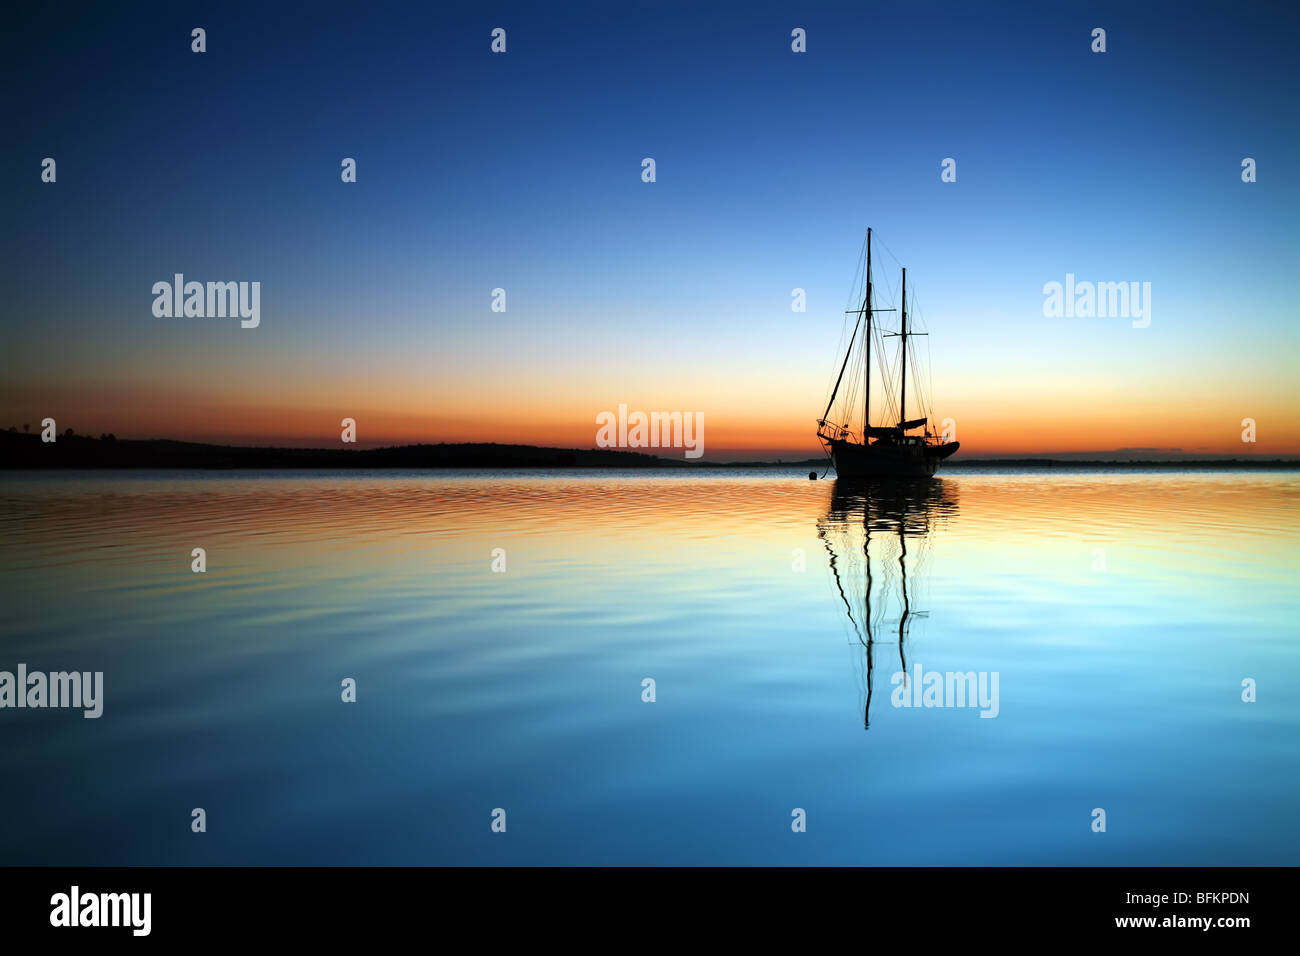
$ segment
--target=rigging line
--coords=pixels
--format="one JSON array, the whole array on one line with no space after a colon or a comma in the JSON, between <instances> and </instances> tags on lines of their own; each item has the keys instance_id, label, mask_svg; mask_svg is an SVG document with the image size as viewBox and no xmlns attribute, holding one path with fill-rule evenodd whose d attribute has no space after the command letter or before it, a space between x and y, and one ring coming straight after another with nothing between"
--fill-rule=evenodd
<instances>
[{"instance_id":1,"label":"rigging line","mask_svg":"<svg viewBox=\"0 0 1300 956\"><path fill-rule=\"evenodd\" d=\"M929 380L928 384L929 394L933 398L934 394L932 372L932 363L930 359L928 342L927 345L927 376ZM933 415L933 406L931 406L931 412Z\"/></svg>"},{"instance_id":2,"label":"rigging line","mask_svg":"<svg viewBox=\"0 0 1300 956\"><path fill-rule=\"evenodd\" d=\"M848 305L858 304L860 307L863 297L858 295L859 280L865 265L866 236L865 235L860 248L854 275L849 294Z\"/></svg>"},{"instance_id":3,"label":"rigging line","mask_svg":"<svg viewBox=\"0 0 1300 956\"><path fill-rule=\"evenodd\" d=\"M843 319L842 331L835 350L833 354L837 356L844 347L845 336L842 333L848 329L847 318L847 314ZM824 392L824 396L831 394L831 390L828 389ZM834 400L832 394L828 404L832 404ZM834 366L832 361L831 372L834 373Z\"/></svg>"},{"instance_id":4,"label":"rigging line","mask_svg":"<svg viewBox=\"0 0 1300 956\"><path fill-rule=\"evenodd\" d=\"M889 380L885 371L883 342L879 325L874 330L875 334L874 341L874 361L877 372L873 376L877 384L877 389L880 399L877 404L878 416L887 414L889 398Z\"/></svg>"},{"instance_id":5,"label":"rigging line","mask_svg":"<svg viewBox=\"0 0 1300 956\"><path fill-rule=\"evenodd\" d=\"M860 248L854 275L851 285L847 305L859 305L859 311L864 296L858 296L857 291L859 284L859 278L863 276L865 268L865 257L867 238L864 234ZM839 355L839 348L843 346L844 340L843 332L848 329L847 320L848 314L852 314L850 309L846 308L840 337L834 354ZM831 390L827 406L828 410L834 404L835 396L835 390ZM860 313L855 322L855 336L857 325L861 320ZM834 370L833 362L830 369ZM865 279L862 284L865 288ZM843 368L840 373L842 378Z\"/></svg>"},{"instance_id":6,"label":"rigging line","mask_svg":"<svg viewBox=\"0 0 1300 956\"><path fill-rule=\"evenodd\" d=\"M926 411L926 417L933 421L934 409L933 367L931 346L928 337L925 343L924 362L920 367L924 372L926 383L926 394L923 398L923 405ZM928 332L928 327L925 323L924 314L914 300L913 309L919 320L919 324Z\"/></svg>"},{"instance_id":7,"label":"rigging line","mask_svg":"<svg viewBox=\"0 0 1300 956\"><path fill-rule=\"evenodd\" d=\"M924 363L921 367L925 376L927 393L924 401L927 417L932 425L934 414L933 396L932 358L928 338L925 347L925 358Z\"/></svg>"},{"instance_id":8,"label":"rigging line","mask_svg":"<svg viewBox=\"0 0 1300 956\"><path fill-rule=\"evenodd\" d=\"M843 376L844 368L847 365L852 349L853 342L856 338L857 327L861 324L861 315L854 328L853 339L850 340L849 353L845 355L844 365L841 366L840 376L836 381L835 387L822 419L824 420L829 413L831 407L834 403L835 393L838 392L839 386Z\"/></svg>"},{"instance_id":9,"label":"rigging line","mask_svg":"<svg viewBox=\"0 0 1300 956\"><path fill-rule=\"evenodd\" d=\"M898 265L901 270L902 267L901 262L888 246L881 240L877 240L879 243L891 257L894 261L896 265Z\"/></svg>"},{"instance_id":10,"label":"rigging line","mask_svg":"<svg viewBox=\"0 0 1300 956\"><path fill-rule=\"evenodd\" d=\"M885 300L893 306L897 307L897 295L898 287L895 285L890 286L888 273L885 273L884 288L888 295ZM873 285L880 285L880 283L873 283Z\"/></svg>"},{"instance_id":11,"label":"rigging line","mask_svg":"<svg viewBox=\"0 0 1300 956\"><path fill-rule=\"evenodd\" d=\"M882 378L882 390L884 394L891 402L894 400L896 393L894 381L895 377L894 372L895 365L886 356L882 355L880 359L880 367Z\"/></svg>"},{"instance_id":12,"label":"rigging line","mask_svg":"<svg viewBox=\"0 0 1300 956\"><path fill-rule=\"evenodd\" d=\"M926 382L929 376L929 364L922 359L919 349L914 347L913 365L917 369L916 382L918 398L924 405L929 406L931 402Z\"/></svg>"},{"instance_id":13,"label":"rigging line","mask_svg":"<svg viewBox=\"0 0 1300 956\"><path fill-rule=\"evenodd\" d=\"M837 356L844 347L845 338L843 333L848 329L848 315L853 313L846 310L842 320L842 327L840 336L835 350L833 354ZM835 393L833 389L823 393L825 397L829 392L828 408L834 404ZM861 321L860 313L855 320L854 335L856 335L856 330ZM832 361L831 371L834 372L834 365ZM842 379L843 373L843 369L840 374ZM850 341L850 351L851 349L851 339Z\"/></svg>"},{"instance_id":14,"label":"rigging line","mask_svg":"<svg viewBox=\"0 0 1300 956\"><path fill-rule=\"evenodd\" d=\"M865 296L866 276L865 278L866 250L867 238L865 234L860 247L857 265L849 293L850 297L846 305L857 305L854 332L854 338L850 338L850 344L846 353L846 363L852 351L852 344L856 336L856 332L862 321L863 317L862 303ZM842 365L839 377L827 403L827 415L834 404L837 391L844 375L844 366ZM854 311L846 308L839 344L842 347L844 340L843 332L847 327L847 315ZM857 293L860 279L864 291L860 297ZM847 417L843 416L847 423ZM855 365L855 370L859 366ZM838 354L838 348L835 354Z\"/></svg>"},{"instance_id":15,"label":"rigging line","mask_svg":"<svg viewBox=\"0 0 1300 956\"><path fill-rule=\"evenodd\" d=\"M849 390L844 397L844 402L837 411L837 417L841 420L835 424L851 425L853 414L858 401L858 383L860 364L860 360L850 367L850 380L852 384Z\"/></svg>"},{"instance_id":16,"label":"rigging line","mask_svg":"<svg viewBox=\"0 0 1300 956\"><path fill-rule=\"evenodd\" d=\"M914 396L916 400L918 409L923 417L928 418L927 403L920 387L919 375L914 375ZM908 347L908 353L911 364L914 370L918 368L916 349L915 345L909 342Z\"/></svg>"}]
</instances>

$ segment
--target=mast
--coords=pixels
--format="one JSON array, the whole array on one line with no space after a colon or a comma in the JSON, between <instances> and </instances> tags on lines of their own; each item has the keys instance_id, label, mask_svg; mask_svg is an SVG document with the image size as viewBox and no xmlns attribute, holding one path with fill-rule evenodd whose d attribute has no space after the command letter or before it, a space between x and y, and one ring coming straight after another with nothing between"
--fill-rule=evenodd
<instances>
[{"instance_id":1,"label":"mast","mask_svg":"<svg viewBox=\"0 0 1300 956\"><path fill-rule=\"evenodd\" d=\"M902 353L901 362L900 415L900 425L906 422L905 406L906 388L906 367L907 351L906 340L908 335L907 328L906 295L906 271L905 266L902 270L901 317L901 349Z\"/></svg>"},{"instance_id":2,"label":"mast","mask_svg":"<svg viewBox=\"0 0 1300 956\"><path fill-rule=\"evenodd\" d=\"M870 359L872 300L871 263L871 229L869 226L867 238L865 315L866 319L866 333L864 341L864 417L863 446L868 445L870 384Z\"/></svg>"}]
</instances>

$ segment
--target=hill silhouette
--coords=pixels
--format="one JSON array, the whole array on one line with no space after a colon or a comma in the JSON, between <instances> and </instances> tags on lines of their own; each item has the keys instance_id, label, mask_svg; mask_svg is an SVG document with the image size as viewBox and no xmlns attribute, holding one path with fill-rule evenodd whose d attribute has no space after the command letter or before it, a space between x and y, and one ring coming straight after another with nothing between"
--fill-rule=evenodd
<instances>
[{"instance_id":1,"label":"hill silhouette","mask_svg":"<svg viewBox=\"0 0 1300 956\"><path fill-rule=\"evenodd\" d=\"M779 461L719 461L666 458L620 449L571 449L495 443L431 443L363 449L349 447L313 448L220 445L160 439L134 440L79 435L65 431L55 442L43 443L38 434L0 429L0 469L196 469L200 470L259 469L449 469L464 468L509 469L585 468L598 469L690 468L738 468L766 465L789 468L803 475L810 468L820 472L828 465L824 457ZM944 473L989 469L1130 469L1153 470L1223 469L1300 470L1300 460L1275 458L1135 459L1065 457L1057 458L961 458L945 464Z\"/></svg>"},{"instance_id":2,"label":"hill silhouette","mask_svg":"<svg viewBox=\"0 0 1300 956\"><path fill-rule=\"evenodd\" d=\"M684 462L618 449L568 449L488 443L422 444L365 449L343 447L332 449L217 445L160 439L131 440L61 433L55 442L43 443L39 435L0 430L0 467L12 469L77 468L88 469L297 469L546 468L645 468L681 466Z\"/></svg>"}]
</instances>

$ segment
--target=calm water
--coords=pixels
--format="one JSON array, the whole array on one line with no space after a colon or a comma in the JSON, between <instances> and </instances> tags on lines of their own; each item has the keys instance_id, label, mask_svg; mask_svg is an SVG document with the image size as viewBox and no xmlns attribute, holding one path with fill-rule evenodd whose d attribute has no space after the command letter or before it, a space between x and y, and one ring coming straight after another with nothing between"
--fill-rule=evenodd
<instances>
[{"instance_id":1,"label":"calm water","mask_svg":"<svg viewBox=\"0 0 1300 956\"><path fill-rule=\"evenodd\" d=\"M0 479L0 561L7 594L0 629L0 670L103 670L104 716L88 721L77 710L0 710L0 863L135 864L561 863L566 864L1300 864L1299 476L1295 473L956 473L930 485L863 492L771 471L693 474L10 475ZM916 671L998 674L997 717L982 718L978 707L894 707L895 675L906 666L910 700ZM207 833L190 832L193 807L207 810ZM206 548L208 572L191 572L192 548ZM355 678L358 702L342 703L340 681ZM493 809L506 810L507 833L491 832ZM793 809L806 810L807 833L791 832ZM1093 808L1106 810L1106 833L1091 832ZM1242 702L1244 679L1256 680L1258 702ZM655 680L655 702L642 702L643 678ZM506 572L492 571L495 548L505 549Z\"/></svg>"}]
</instances>

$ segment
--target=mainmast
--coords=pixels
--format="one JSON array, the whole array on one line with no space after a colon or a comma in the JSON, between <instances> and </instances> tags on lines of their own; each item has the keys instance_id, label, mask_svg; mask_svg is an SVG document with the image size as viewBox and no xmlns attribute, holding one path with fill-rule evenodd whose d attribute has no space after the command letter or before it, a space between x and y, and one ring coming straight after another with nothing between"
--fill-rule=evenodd
<instances>
[{"instance_id":1,"label":"mainmast","mask_svg":"<svg viewBox=\"0 0 1300 956\"><path fill-rule=\"evenodd\" d=\"M867 240L866 281L865 314L866 318L866 333L864 341L864 426L862 440L864 446L868 444L870 384L870 357L872 306L871 255L871 230L869 226Z\"/></svg>"},{"instance_id":2,"label":"mainmast","mask_svg":"<svg viewBox=\"0 0 1300 956\"><path fill-rule=\"evenodd\" d=\"M902 271L901 314L901 348L902 352L900 402L900 427L906 423L905 407L907 350L906 340L908 335L907 328L906 295L906 270L903 266Z\"/></svg>"}]
</instances>

